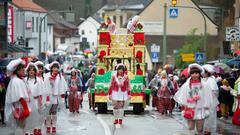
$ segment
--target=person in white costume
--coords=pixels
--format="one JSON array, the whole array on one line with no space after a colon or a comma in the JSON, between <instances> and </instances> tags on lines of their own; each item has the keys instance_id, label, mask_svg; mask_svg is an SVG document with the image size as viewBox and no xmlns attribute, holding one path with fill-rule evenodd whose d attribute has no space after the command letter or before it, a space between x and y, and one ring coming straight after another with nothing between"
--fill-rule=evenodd
<instances>
[{"instance_id":1,"label":"person in white costume","mask_svg":"<svg viewBox=\"0 0 240 135\"><path fill-rule=\"evenodd\" d=\"M13 60L7 65L7 69L11 74L11 79L8 86L6 96L5 117L6 123L9 125L13 126L14 130L15 128L14 134L17 135L24 135L22 134L29 135L26 132L33 129L37 124L37 120L38 116L37 111L38 111L36 107L32 96L31 97L31 92L26 83L24 80L25 71L24 66L25 62L21 59L15 59L17 60Z\"/></svg>"},{"instance_id":2,"label":"person in white costume","mask_svg":"<svg viewBox=\"0 0 240 135\"><path fill-rule=\"evenodd\" d=\"M37 78L38 69L36 65L34 63L30 62L26 68L26 75L25 80L30 91L31 91L31 95L33 96L34 102L38 110L39 116L41 116L42 115L43 103L42 101L43 89L44 84L42 80L38 77ZM37 121L38 124L37 125L34 129L33 134L36 135L40 135L42 134L41 127L42 129L42 124L41 117L39 117L39 119Z\"/></svg>"},{"instance_id":3,"label":"person in white costume","mask_svg":"<svg viewBox=\"0 0 240 135\"><path fill-rule=\"evenodd\" d=\"M43 82L44 83L42 89L43 94L42 97L42 106L41 119L41 123L47 124L45 122L45 121L48 114L49 108L46 106L48 106L47 101L46 97L47 99L47 95L48 97L51 93L49 89L48 91L49 86L48 88L48 82L49 82L47 78L46 80L46 74L44 72L45 66L44 68L44 63L40 61L38 61L34 63L37 66L38 70L37 77L41 79Z\"/></svg>"},{"instance_id":4,"label":"person in white costume","mask_svg":"<svg viewBox=\"0 0 240 135\"><path fill-rule=\"evenodd\" d=\"M216 133L217 123L217 113L216 109L218 104L219 104L218 97L219 90L215 77L213 75L215 71L214 72L214 67L211 65L207 64L202 66L202 68L205 70L204 77L205 82L206 80L207 87L211 92L212 90L212 95L213 103L210 109L210 114L208 118L206 119L204 127L205 131L205 134L214 134Z\"/></svg>"},{"instance_id":5,"label":"person in white costume","mask_svg":"<svg viewBox=\"0 0 240 135\"><path fill-rule=\"evenodd\" d=\"M127 33L129 34L133 34L136 28L137 28L137 24L139 23L140 17L138 16L134 16L131 21L128 22L127 27Z\"/></svg>"},{"instance_id":6,"label":"person in white costume","mask_svg":"<svg viewBox=\"0 0 240 135\"><path fill-rule=\"evenodd\" d=\"M189 65L188 70L190 76L188 79L176 93L174 96L174 100L178 103L184 108L182 112L183 117L187 120L187 124L189 129L190 134L195 134L195 126L196 124L197 134L201 134L203 133L204 121L209 115L209 110L212 104L212 95L210 90L208 89L206 84L201 77L201 76L204 72L203 68L199 65L196 63Z\"/></svg>"},{"instance_id":7,"label":"person in white costume","mask_svg":"<svg viewBox=\"0 0 240 135\"><path fill-rule=\"evenodd\" d=\"M117 73L115 74L113 74L110 84L109 91L109 97L111 101L112 99L113 109L113 114L115 119L114 123L116 127L116 128L120 128L122 124L123 121L122 121L124 113L124 105L126 102L126 101L130 99L130 83L128 77L124 72L125 72L125 65L121 63L117 65L116 70L117 68Z\"/></svg>"},{"instance_id":8,"label":"person in white costume","mask_svg":"<svg viewBox=\"0 0 240 135\"><path fill-rule=\"evenodd\" d=\"M49 67L50 67L50 72L46 74L46 78L48 82L48 90L49 90L51 94L46 98L49 110L48 115L46 119L46 128L47 126L46 132L48 133L53 132L51 133L56 133L57 112L57 108L59 104L64 104L64 101L65 93L67 90L67 84L64 78L59 71L60 65L57 61L55 61L51 63Z\"/></svg>"}]
</instances>

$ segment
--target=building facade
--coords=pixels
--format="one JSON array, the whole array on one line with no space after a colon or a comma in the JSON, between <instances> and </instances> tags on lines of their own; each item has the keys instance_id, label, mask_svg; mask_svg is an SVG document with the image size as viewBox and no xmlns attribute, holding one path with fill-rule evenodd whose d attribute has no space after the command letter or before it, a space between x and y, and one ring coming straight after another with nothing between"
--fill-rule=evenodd
<instances>
[{"instance_id":1,"label":"building facade","mask_svg":"<svg viewBox=\"0 0 240 135\"><path fill-rule=\"evenodd\" d=\"M29 49L29 54L32 55L38 55L40 51L41 52L44 52L46 48L47 44L47 18L46 13L47 15L47 10L44 9L38 5L28 0L13 0L11 6L13 7L14 25L13 41L11 42L15 42L21 46L22 46ZM41 45L39 43L39 36L41 36ZM41 31L39 30L40 28L41 26ZM41 50L40 49L41 46Z\"/></svg>"},{"instance_id":2,"label":"building facade","mask_svg":"<svg viewBox=\"0 0 240 135\"><path fill-rule=\"evenodd\" d=\"M100 26L100 23L96 21L93 17L88 17L87 19L83 20L83 22L78 25L79 34L81 35L80 38L80 50L83 51L85 50L83 49L91 49L92 51L96 51L97 46L98 42L98 30Z\"/></svg>"}]
</instances>

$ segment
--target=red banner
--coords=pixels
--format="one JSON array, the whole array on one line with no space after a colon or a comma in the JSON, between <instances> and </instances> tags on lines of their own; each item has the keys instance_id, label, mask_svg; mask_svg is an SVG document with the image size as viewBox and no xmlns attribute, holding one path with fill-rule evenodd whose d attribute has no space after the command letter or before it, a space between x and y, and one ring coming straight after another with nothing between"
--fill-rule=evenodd
<instances>
[{"instance_id":1,"label":"red banner","mask_svg":"<svg viewBox=\"0 0 240 135\"><path fill-rule=\"evenodd\" d=\"M13 42L14 38L14 10L12 6L8 6L8 42L11 43Z\"/></svg>"}]
</instances>

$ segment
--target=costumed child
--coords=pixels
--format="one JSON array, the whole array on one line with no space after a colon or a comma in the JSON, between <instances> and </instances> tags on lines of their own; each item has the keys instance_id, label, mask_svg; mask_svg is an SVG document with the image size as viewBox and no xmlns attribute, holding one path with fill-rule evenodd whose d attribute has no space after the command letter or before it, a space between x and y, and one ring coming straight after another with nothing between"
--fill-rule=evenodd
<instances>
[{"instance_id":1,"label":"costumed child","mask_svg":"<svg viewBox=\"0 0 240 135\"><path fill-rule=\"evenodd\" d=\"M204 79L206 81L207 89L210 89L208 90L212 91L212 95L213 103L210 109L210 113L209 117L205 120L204 126L205 130L205 134L209 134L214 133L212 134L216 133L217 123L217 107L219 103L218 98L219 90L215 77L212 75L215 73L214 68L214 66L207 64L205 65L204 65L201 67L205 70Z\"/></svg>"},{"instance_id":2,"label":"costumed child","mask_svg":"<svg viewBox=\"0 0 240 135\"><path fill-rule=\"evenodd\" d=\"M47 96L46 101L48 105L49 111L48 110L48 115L46 119L46 132L48 133L53 132L51 133L56 133L57 113L58 104L59 105L64 104L65 100L65 93L67 90L67 84L64 78L60 72L60 65L57 61L53 61L49 66L50 70L50 72L46 74L46 78L48 81L48 86L51 94Z\"/></svg>"},{"instance_id":3,"label":"costumed child","mask_svg":"<svg viewBox=\"0 0 240 135\"><path fill-rule=\"evenodd\" d=\"M190 64L188 68L188 72L190 76L188 79L177 92L174 96L174 100L178 103L184 108L182 112L183 117L186 119L188 127L190 134L195 134L195 124L198 133L196 134L202 134L203 132L204 124L204 120L208 117L210 113L210 109L212 105L212 92L209 88L208 90L206 84L203 80L201 76L204 72L203 68L198 64L196 63L192 63L194 64Z\"/></svg>"},{"instance_id":4,"label":"costumed child","mask_svg":"<svg viewBox=\"0 0 240 135\"><path fill-rule=\"evenodd\" d=\"M110 84L109 95L110 100L112 100L113 108L113 114L115 119L114 123L116 127L116 128L120 128L123 122L124 108L124 104L125 104L128 99L129 101L130 95L130 83L127 75L124 73L125 69L125 65L121 63L117 65L116 70L117 68L117 73L115 74L113 74Z\"/></svg>"},{"instance_id":5,"label":"costumed child","mask_svg":"<svg viewBox=\"0 0 240 135\"><path fill-rule=\"evenodd\" d=\"M42 115L43 104L42 100L43 90L44 83L43 82L40 78L37 77L38 69L36 65L33 63L31 62L27 65L26 70L26 75L25 80L30 91L31 91L31 95L32 95L34 100L33 101L35 104L38 110L38 114L39 116L37 121L37 125L34 129L33 134L36 135L41 135L42 133L41 129L42 127L42 120L40 116Z\"/></svg>"},{"instance_id":6,"label":"costumed child","mask_svg":"<svg viewBox=\"0 0 240 135\"><path fill-rule=\"evenodd\" d=\"M46 118L48 114L48 110L49 112L47 105L48 107L47 100L47 95L48 97L51 93L50 90L47 89L51 87L48 86L48 82L49 82L47 78L46 80L46 75L44 71L45 71L44 63L40 61L38 61L34 63L37 66L38 70L37 77L43 81L42 90L42 111L40 112L41 118L41 124L42 122L45 126L46 124Z\"/></svg>"},{"instance_id":7,"label":"costumed child","mask_svg":"<svg viewBox=\"0 0 240 135\"><path fill-rule=\"evenodd\" d=\"M157 94L158 98L158 104L157 108L160 113L163 114L167 115L168 113L171 114L172 114L171 97L172 99L173 92L173 88L172 84L170 80L167 76L167 74L165 70L164 69L161 73L160 81L158 83L158 90Z\"/></svg>"},{"instance_id":8,"label":"costumed child","mask_svg":"<svg viewBox=\"0 0 240 135\"><path fill-rule=\"evenodd\" d=\"M34 130L32 129L39 124L35 121L37 121L39 116L37 112L38 112L34 102L33 97L30 90L27 85L25 81L24 82L25 70L24 66L25 62L21 59L15 59L17 60L13 60L7 65L7 69L11 74L11 79L8 86L6 95L5 116L6 123L14 128L14 134L17 135L24 135L22 134L29 135L26 131Z\"/></svg>"},{"instance_id":9,"label":"costumed child","mask_svg":"<svg viewBox=\"0 0 240 135\"><path fill-rule=\"evenodd\" d=\"M80 101L81 101L83 97L82 96L81 90L82 86L83 86L81 81L77 74L77 70L73 69L71 71L71 75L68 81L68 84L70 92L68 99L69 99L69 111L75 113L75 112L79 113L79 109Z\"/></svg>"}]
</instances>

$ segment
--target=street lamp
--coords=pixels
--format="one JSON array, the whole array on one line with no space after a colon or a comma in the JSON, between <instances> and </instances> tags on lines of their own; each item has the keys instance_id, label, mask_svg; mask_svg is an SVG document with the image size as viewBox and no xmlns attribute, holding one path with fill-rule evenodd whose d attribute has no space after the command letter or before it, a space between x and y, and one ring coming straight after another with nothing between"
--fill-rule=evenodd
<instances>
[{"instance_id":1,"label":"street lamp","mask_svg":"<svg viewBox=\"0 0 240 135\"><path fill-rule=\"evenodd\" d=\"M41 32L42 28L41 30L42 26L42 23L45 18L49 15L55 13L67 13L71 11L51 11L47 12L41 19L40 17L39 31L39 55L41 52L41 33L42 31Z\"/></svg>"}]
</instances>

